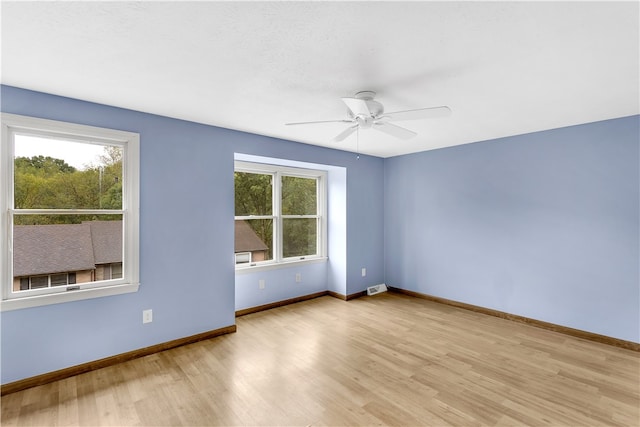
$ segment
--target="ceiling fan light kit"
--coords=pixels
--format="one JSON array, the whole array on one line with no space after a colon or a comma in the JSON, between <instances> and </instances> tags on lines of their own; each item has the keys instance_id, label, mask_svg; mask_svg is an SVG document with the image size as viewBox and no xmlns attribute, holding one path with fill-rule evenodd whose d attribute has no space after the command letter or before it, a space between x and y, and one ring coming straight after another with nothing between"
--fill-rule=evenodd
<instances>
[{"instance_id":1,"label":"ceiling fan light kit","mask_svg":"<svg viewBox=\"0 0 640 427\"><path fill-rule=\"evenodd\" d=\"M303 125L323 123L350 123L348 127L332 139L337 142L342 141L359 129L373 129L400 139L408 139L418 134L410 130L391 123L393 121L415 120L442 117L446 117L451 114L451 108L444 106L408 110L385 113L383 105L379 102L374 100L376 93L372 91L359 91L352 97L341 98L347 108L348 119L286 123L286 125Z\"/></svg>"}]
</instances>

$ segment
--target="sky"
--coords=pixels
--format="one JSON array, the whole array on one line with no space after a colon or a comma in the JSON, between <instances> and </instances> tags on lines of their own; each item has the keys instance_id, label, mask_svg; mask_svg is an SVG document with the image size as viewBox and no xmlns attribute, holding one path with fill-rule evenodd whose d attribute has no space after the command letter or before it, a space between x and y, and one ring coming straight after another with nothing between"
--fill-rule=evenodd
<instances>
[{"instance_id":1,"label":"sky","mask_svg":"<svg viewBox=\"0 0 640 427\"><path fill-rule=\"evenodd\" d=\"M22 135L16 135L15 140L14 157L31 157L41 155L64 160L68 164L79 170L83 170L89 165L99 163L99 156L104 153L104 145L84 143Z\"/></svg>"}]
</instances>

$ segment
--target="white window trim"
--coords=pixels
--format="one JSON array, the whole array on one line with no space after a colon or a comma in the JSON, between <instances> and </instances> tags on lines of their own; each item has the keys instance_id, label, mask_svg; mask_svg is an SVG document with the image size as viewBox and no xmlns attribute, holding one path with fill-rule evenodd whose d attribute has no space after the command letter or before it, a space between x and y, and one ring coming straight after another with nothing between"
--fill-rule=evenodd
<instances>
[{"instance_id":1,"label":"white window trim","mask_svg":"<svg viewBox=\"0 0 640 427\"><path fill-rule=\"evenodd\" d=\"M306 178L318 178L317 195L317 203L319 220L318 229L317 254L299 257L281 257L282 249L282 218L295 218L316 217L316 215L280 215L280 202L272 204L274 209L272 215L258 216L235 216L235 220L273 218L275 229L273 247L274 256L272 260L238 264L234 265L237 273L262 270L268 270L300 264L314 263L327 260L327 171L250 162L235 160L234 165L234 172L243 172L274 175L274 183L276 178L283 175ZM273 200L280 200L280 185L274 185L274 190L272 194Z\"/></svg>"},{"instance_id":2,"label":"white window trim","mask_svg":"<svg viewBox=\"0 0 640 427\"><path fill-rule=\"evenodd\" d=\"M6 311L128 293L137 292L139 287L139 154L140 135L136 133L36 118L6 113L2 113L2 140L0 144L0 240L2 244L0 248L0 282L2 289L2 299L0 303L0 311ZM31 292L29 296L21 296L13 295L13 266L11 249L12 219L10 212L19 212L13 209L13 136L15 132L75 140L120 145L126 150L123 160L123 189L123 220L123 261L125 265L125 276L121 279L63 286L53 290L44 290L42 294ZM50 210L37 210L42 213L49 213ZM109 213L105 209L98 213ZM85 214L85 209L77 211ZM18 210L23 213L28 210Z\"/></svg>"},{"instance_id":3,"label":"white window trim","mask_svg":"<svg viewBox=\"0 0 640 427\"><path fill-rule=\"evenodd\" d=\"M244 267L237 267L235 273L238 275L248 274L260 271L276 270L286 268L299 267L303 265L309 264L326 263L329 258L325 256L318 256L314 257L307 257L306 259L302 260L295 259L281 262L280 263L268 262L267 261L258 263L252 266L244 266L247 264L239 264Z\"/></svg>"}]
</instances>

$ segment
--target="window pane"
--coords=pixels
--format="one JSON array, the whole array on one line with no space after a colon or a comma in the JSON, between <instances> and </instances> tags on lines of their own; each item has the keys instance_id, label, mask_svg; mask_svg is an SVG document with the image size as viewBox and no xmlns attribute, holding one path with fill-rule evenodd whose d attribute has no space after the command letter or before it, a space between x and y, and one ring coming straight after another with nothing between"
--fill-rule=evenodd
<instances>
[{"instance_id":1,"label":"window pane","mask_svg":"<svg viewBox=\"0 0 640 427\"><path fill-rule=\"evenodd\" d=\"M317 179L313 178L304 178L298 177L282 176L282 213L285 215L317 215Z\"/></svg>"},{"instance_id":2,"label":"window pane","mask_svg":"<svg viewBox=\"0 0 640 427\"><path fill-rule=\"evenodd\" d=\"M239 172L234 172L235 190L235 216L262 215L272 215L272 175L268 174L263 174Z\"/></svg>"},{"instance_id":3,"label":"window pane","mask_svg":"<svg viewBox=\"0 0 640 427\"><path fill-rule=\"evenodd\" d=\"M283 257L294 257L310 255L315 255L317 252L317 219L313 218L293 219L288 218L283 220Z\"/></svg>"},{"instance_id":4,"label":"window pane","mask_svg":"<svg viewBox=\"0 0 640 427\"><path fill-rule=\"evenodd\" d=\"M269 260L273 259L273 219L259 219L255 220L235 220L235 253L251 253L251 262L256 262Z\"/></svg>"},{"instance_id":5,"label":"window pane","mask_svg":"<svg viewBox=\"0 0 640 427\"><path fill-rule=\"evenodd\" d=\"M102 265L97 268L96 275L96 280L110 280L111 278L111 270L109 265Z\"/></svg>"},{"instance_id":6,"label":"window pane","mask_svg":"<svg viewBox=\"0 0 640 427\"><path fill-rule=\"evenodd\" d=\"M31 282L31 288L34 289L40 288L44 288L48 287L48 276L36 276L30 278Z\"/></svg>"},{"instance_id":7,"label":"window pane","mask_svg":"<svg viewBox=\"0 0 640 427\"><path fill-rule=\"evenodd\" d=\"M106 265L123 262L122 215L14 215L15 224L13 228L13 269L14 283L20 283L16 278L28 276L52 275L52 285L57 285L58 276L64 276L65 284L68 273L79 284L103 279L96 274ZM31 288L34 288L32 276Z\"/></svg>"},{"instance_id":8,"label":"window pane","mask_svg":"<svg viewBox=\"0 0 640 427\"><path fill-rule=\"evenodd\" d=\"M67 285L67 274L65 273L63 274L57 274L51 275L51 286L62 286Z\"/></svg>"},{"instance_id":9,"label":"window pane","mask_svg":"<svg viewBox=\"0 0 640 427\"><path fill-rule=\"evenodd\" d=\"M112 264L111 269L112 280L113 279L123 278L122 271L122 263L115 263L117 264Z\"/></svg>"},{"instance_id":10,"label":"window pane","mask_svg":"<svg viewBox=\"0 0 640 427\"><path fill-rule=\"evenodd\" d=\"M14 164L15 170L14 205L16 209L122 209L122 148L118 146L93 144L42 137L37 137L15 134L15 155Z\"/></svg>"}]
</instances>

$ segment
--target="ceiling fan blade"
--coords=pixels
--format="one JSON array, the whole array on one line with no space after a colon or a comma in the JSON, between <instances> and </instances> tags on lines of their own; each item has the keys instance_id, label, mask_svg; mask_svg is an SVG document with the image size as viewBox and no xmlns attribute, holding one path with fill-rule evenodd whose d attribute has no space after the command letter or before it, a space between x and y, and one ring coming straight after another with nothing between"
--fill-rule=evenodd
<instances>
[{"instance_id":1,"label":"ceiling fan blade","mask_svg":"<svg viewBox=\"0 0 640 427\"><path fill-rule=\"evenodd\" d=\"M350 135L357 130L358 126L357 124L349 127L332 139L337 142L338 142L342 141L348 137Z\"/></svg>"},{"instance_id":2,"label":"ceiling fan blade","mask_svg":"<svg viewBox=\"0 0 640 427\"><path fill-rule=\"evenodd\" d=\"M366 102L367 101L363 99L353 98L341 98L342 100L347 106L354 116L362 115L369 116L371 115L371 113Z\"/></svg>"},{"instance_id":3,"label":"ceiling fan blade","mask_svg":"<svg viewBox=\"0 0 640 427\"><path fill-rule=\"evenodd\" d=\"M351 123L354 121L352 120L342 119L344 120L333 120L319 121L301 122L285 123L285 125L303 125L309 124L330 123Z\"/></svg>"},{"instance_id":4,"label":"ceiling fan blade","mask_svg":"<svg viewBox=\"0 0 640 427\"><path fill-rule=\"evenodd\" d=\"M399 126L390 123L380 122L381 123L376 123L371 127L374 129L388 134L395 137L402 139L408 139L412 137L418 135L414 132Z\"/></svg>"},{"instance_id":5,"label":"ceiling fan blade","mask_svg":"<svg viewBox=\"0 0 640 427\"><path fill-rule=\"evenodd\" d=\"M385 113L382 117L390 121L415 120L420 119L436 118L449 116L451 113L451 109L446 106L441 106L439 107L425 108L392 112Z\"/></svg>"}]
</instances>

